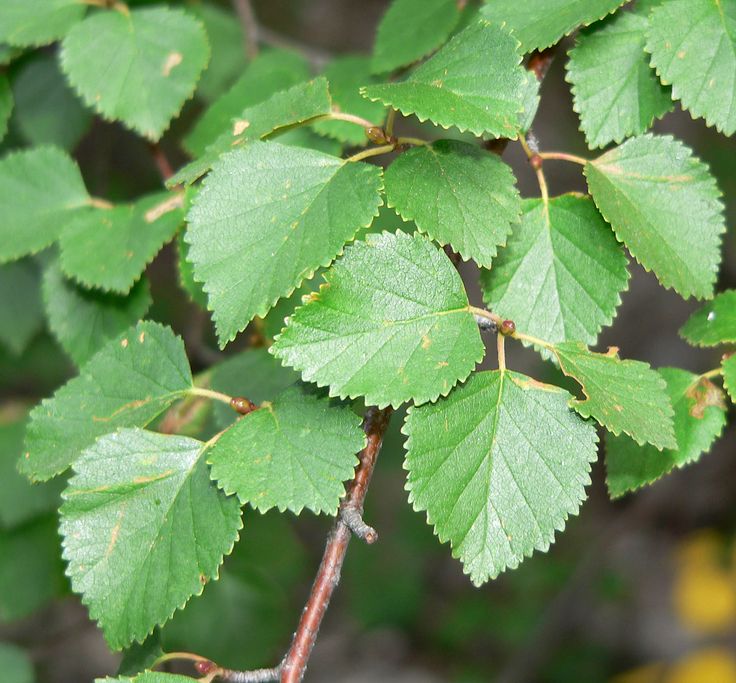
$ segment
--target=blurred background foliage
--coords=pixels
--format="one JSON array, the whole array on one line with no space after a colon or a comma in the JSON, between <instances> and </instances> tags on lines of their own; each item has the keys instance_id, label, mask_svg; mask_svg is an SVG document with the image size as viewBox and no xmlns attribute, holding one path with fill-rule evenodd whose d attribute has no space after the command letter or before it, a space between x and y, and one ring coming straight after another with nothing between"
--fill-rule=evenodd
<instances>
[{"instance_id":1,"label":"blurred background foliage","mask_svg":"<svg viewBox=\"0 0 736 683\"><path fill-rule=\"evenodd\" d=\"M420 515L406 504L399 417L388 434L368 498L365 518L380 531L380 542L372 547L351 544L340 588L328 614L308 676L311 681L426 683L449 681L460 683L500 682L736 683L736 438L732 427L698 465L673 473L653 487L612 504L606 496L602 461L595 466L589 500L547 555L539 554L481 589L474 589ZM30 487L13 467L22 450L23 422L31 406L75 373L72 364L45 326L37 261L21 261L25 286L20 290L0 278L0 680L9 683L80 683L117 671L121 658L111 654L64 579L55 512L62 482ZM322 551L330 519L246 511L243 540L224 564L222 575L157 634L147 647L191 650L235 669L276 663L289 641ZM52 47L24 52L5 67L17 106L1 151L29 144L53 143L74 152L92 194L114 200L126 200L160 188L160 176L146 143L121 127L93 117L63 81ZM336 55L368 54L387 0L338 1L259 0L253 3L265 42L298 49L313 72L322 71ZM717 351L689 348L676 333L696 305L657 285L654 277L632 264L633 278L614 325L604 332L599 348L615 343L625 356L702 373L718 363ZM187 160L180 143L206 105L227 90L244 71L248 49L229 2L182 2L202 18L210 35L214 55L197 93L161 143L175 167ZM220 359L207 315L181 289L177 244L166 247L148 270L154 303L148 317L167 323L183 336L196 371ZM656 131L676 134L710 165L725 196L729 227L718 289L736 286L736 138L725 138L678 110L654 125ZM543 148L588 155L562 69L570 39L562 43L542 88L542 103L534 128ZM560 164L547 169L552 193L585 189L578 168ZM226 351L232 355L253 339L273 337L290 304L279 304L279 310ZM521 149L512 144L506 153L526 197L538 191ZM541 378L555 370L515 344L507 363ZM448 135L408 119L396 123L403 134ZM462 266L474 303L480 303L474 268ZM385 210L373 230L399 226L400 220ZM258 383L243 367L229 378ZM128 652L124 668L146 653ZM334 140L320 143L339 153ZM153 0L132 0L131 5L153 4Z\"/></svg>"}]
</instances>

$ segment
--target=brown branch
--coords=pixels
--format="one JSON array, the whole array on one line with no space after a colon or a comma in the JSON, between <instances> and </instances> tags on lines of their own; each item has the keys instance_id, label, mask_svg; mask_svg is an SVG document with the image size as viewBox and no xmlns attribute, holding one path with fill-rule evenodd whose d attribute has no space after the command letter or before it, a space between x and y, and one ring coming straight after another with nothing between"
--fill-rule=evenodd
<instances>
[{"instance_id":1,"label":"brown branch","mask_svg":"<svg viewBox=\"0 0 736 683\"><path fill-rule=\"evenodd\" d=\"M239 18L246 41L245 50L247 58L251 60L257 56L259 51L259 29L253 9L250 0L233 0L233 6Z\"/></svg>"},{"instance_id":2,"label":"brown branch","mask_svg":"<svg viewBox=\"0 0 736 683\"><path fill-rule=\"evenodd\" d=\"M149 145L152 158L164 182L174 175L174 170L168 158L159 143L153 143Z\"/></svg>"}]
</instances>

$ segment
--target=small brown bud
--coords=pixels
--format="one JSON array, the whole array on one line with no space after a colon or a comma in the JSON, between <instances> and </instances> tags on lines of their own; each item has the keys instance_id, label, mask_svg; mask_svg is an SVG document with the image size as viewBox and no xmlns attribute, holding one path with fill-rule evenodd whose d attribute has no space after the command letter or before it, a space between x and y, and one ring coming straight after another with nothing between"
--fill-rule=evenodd
<instances>
[{"instance_id":1,"label":"small brown bud","mask_svg":"<svg viewBox=\"0 0 736 683\"><path fill-rule=\"evenodd\" d=\"M373 143L378 145L381 144L386 144L388 141L385 131L382 128L373 126L366 129L366 135L369 140Z\"/></svg>"},{"instance_id":2,"label":"small brown bud","mask_svg":"<svg viewBox=\"0 0 736 683\"><path fill-rule=\"evenodd\" d=\"M194 666L195 669L199 674L206 675L213 673L218 667L214 662L207 660L200 660L195 663Z\"/></svg>"},{"instance_id":3,"label":"small brown bud","mask_svg":"<svg viewBox=\"0 0 736 683\"><path fill-rule=\"evenodd\" d=\"M234 410L242 415L245 415L256 410L257 410L257 406L252 402L248 399L243 397L233 397L230 402L230 405Z\"/></svg>"},{"instance_id":4,"label":"small brown bud","mask_svg":"<svg viewBox=\"0 0 736 683\"><path fill-rule=\"evenodd\" d=\"M530 157L529 162L534 170L540 170L543 165L543 161L542 157L538 154L535 153Z\"/></svg>"},{"instance_id":5,"label":"small brown bud","mask_svg":"<svg viewBox=\"0 0 736 683\"><path fill-rule=\"evenodd\" d=\"M499 333L503 336L512 336L516 332L516 328L515 324L513 320L504 320L501 324L499 328Z\"/></svg>"}]
</instances>

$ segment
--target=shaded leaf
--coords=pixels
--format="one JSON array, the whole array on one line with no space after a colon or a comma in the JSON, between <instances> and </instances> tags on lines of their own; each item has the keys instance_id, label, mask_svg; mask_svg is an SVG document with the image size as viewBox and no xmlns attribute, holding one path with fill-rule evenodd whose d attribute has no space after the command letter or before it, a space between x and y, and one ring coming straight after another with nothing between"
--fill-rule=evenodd
<instances>
[{"instance_id":1,"label":"shaded leaf","mask_svg":"<svg viewBox=\"0 0 736 683\"><path fill-rule=\"evenodd\" d=\"M82 19L87 9L82 0L32 0L3 0L0 4L0 41L14 46L27 47L45 45L63 37L69 29Z\"/></svg>"},{"instance_id":2,"label":"shaded leaf","mask_svg":"<svg viewBox=\"0 0 736 683\"><path fill-rule=\"evenodd\" d=\"M4 138L8 128L8 124L14 105L14 98L6 75L0 72L0 141Z\"/></svg>"},{"instance_id":3,"label":"shaded leaf","mask_svg":"<svg viewBox=\"0 0 736 683\"><path fill-rule=\"evenodd\" d=\"M721 292L694 313L680 330L680 335L691 344L698 346L715 346L727 343L736 343L736 289L732 289Z\"/></svg>"},{"instance_id":4,"label":"shaded leaf","mask_svg":"<svg viewBox=\"0 0 736 683\"><path fill-rule=\"evenodd\" d=\"M653 482L676 467L680 467L698 460L703 453L707 452L721 433L726 423L726 415L722 392L706 379L702 380L695 374L675 368L663 368L658 371L667 383L667 392L674 410L674 426L677 448L660 451L650 445L641 446L625 435L617 436L606 434L606 453L607 483L610 496L616 498Z\"/></svg>"},{"instance_id":5,"label":"shaded leaf","mask_svg":"<svg viewBox=\"0 0 736 683\"><path fill-rule=\"evenodd\" d=\"M629 140L585 165L585 173L590 191L596 204L619 238L646 270L653 270L662 285L676 290L682 297L711 297L721 258L720 245L725 226L718 188L707 167L683 144L671 137L647 135Z\"/></svg>"},{"instance_id":6,"label":"shaded leaf","mask_svg":"<svg viewBox=\"0 0 736 683\"><path fill-rule=\"evenodd\" d=\"M23 473L36 480L48 479L69 467L84 449L101 436L122 427L145 426L177 400L184 397L193 384L183 343L170 329L153 322L141 322L119 338L108 343L82 368L79 376L71 380L33 410L25 444L26 452L20 466Z\"/></svg>"},{"instance_id":7,"label":"shaded leaf","mask_svg":"<svg viewBox=\"0 0 736 683\"><path fill-rule=\"evenodd\" d=\"M41 330L44 324L44 314L41 296L40 278L36 265L29 261L24 260L0 265L0 343L16 356L21 354L35 335Z\"/></svg>"},{"instance_id":8,"label":"shaded leaf","mask_svg":"<svg viewBox=\"0 0 736 683\"><path fill-rule=\"evenodd\" d=\"M461 279L446 255L425 238L399 233L367 234L365 242L357 242L346 249L344 257L324 274L326 284L303 306L297 309L270 350L284 363L300 371L304 380L330 386L330 395L354 398L363 395L367 404L398 406L409 399L418 404L446 395L457 382L464 380L483 357L484 349Z\"/></svg>"},{"instance_id":9,"label":"shaded leaf","mask_svg":"<svg viewBox=\"0 0 736 683\"><path fill-rule=\"evenodd\" d=\"M506 371L478 372L448 397L426 406L411 408L403 430L408 436L405 468L409 471L407 485L415 510L427 510L428 522L433 525L441 542L451 541L453 557L459 558L474 584L479 585L508 568L514 568L535 550L546 551L553 540L555 531L562 530L569 515L576 513L585 497L584 487L589 483L590 463L595 459L597 436L593 426L577 417L567 406L569 394L561 389L539 383L523 375Z\"/></svg>"},{"instance_id":10,"label":"shaded leaf","mask_svg":"<svg viewBox=\"0 0 736 683\"><path fill-rule=\"evenodd\" d=\"M75 473L64 494L60 530L73 589L81 594L92 618L98 621L110 646L117 650L134 641L142 642L155 626L165 622L194 595L200 595L207 581L215 578L224 556L230 553L242 526L237 499L223 495L211 480L203 455L207 444L187 437L157 434L138 429L122 429L97 440L74 464Z\"/></svg>"},{"instance_id":11,"label":"shaded leaf","mask_svg":"<svg viewBox=\"0 0 736 683\"><path fill-rule=\"evenodd\" d=\"M724 382L724 385L733 403L736 404L736 354L732 354L722 361L722 370Z\"/></svg>"},{"instance_id":12,"label":"shaded leaf","mask_svg":"<svg viewBox=\"0 0 736 683\"><path fill-rule=\"evenodd\" d=\"M4 683L34 683L35 679L35 675L33 665L30 656L22 649L10 643L0 642L0 670L3 674L3 679Z\"/></svg>"}]
</instances>

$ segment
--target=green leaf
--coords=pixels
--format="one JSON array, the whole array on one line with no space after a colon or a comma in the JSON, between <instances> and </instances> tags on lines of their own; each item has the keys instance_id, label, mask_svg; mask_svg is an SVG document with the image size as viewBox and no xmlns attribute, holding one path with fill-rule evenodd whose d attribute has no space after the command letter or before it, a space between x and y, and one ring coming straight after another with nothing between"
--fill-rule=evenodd
<instances>
[{"instance_id":1,"label":"green leaf","mask_svg":"<svg viewBox=\"0 0 736 683\"><path fill-rule=\"evenodd\" d=\"M252 348L228 358L212 367L210 384L213 389L235 397L246 397L257 405L272 400L279 394L299 381L299 375L289 368L283 366L264 348ZM230 406L218 401L213 407L216 421L219 427L224 428L233 423L238 416Z\"/></svg>"},{"instance_id":2,"label":"green leaf","mask_svg":"<svg viewBox=\"0 0 736 683\"><path fill-rule=\"evenodd\" d=\"M254 142L222 157L213 168L188 215L189 227L185 238L190 246L189 258L194 265L196 279L203 281L222 347L235 337L255 315L263 316L279 298L287 296L319 267L328 265L361 228L370 225L381 203L381 169L372 165L350 162L318 152L271 143Z\"/></svg>"},{"instance_id":3,"label":"green leaf","mask_svg":"<svg viewBox=\"0 0 736 683\"><path fill-rule=\"evenodd\" d=\"M736 130L736 4L731 0L673 0L654 9L650 16L646 50L651 53L651 61L663 83L672 85L672 94L693 116L704 118L709 126L713 126L726 135L732 135Z\"/></svg>"},{"instance_id":4,"label":"green leaf","mask_svg":"<svg viewBox=\"0 0 736 683\"><path fill-rule=\"evenodd\" d=\"M453 556L460 559L475 585L479 585L508 568L514 568L535 550L547 551L556 531L562 530L569 515L576 514L585 496L584 488L589 482L590 463L595 459L597 435L592 425L581 420L567 408L568 392L508 371L478 372L448 397L430 405L410 408L403 431L408 436L405 468L409 471L407 485L415 510L425 511L441 542L451 541Z\"/></svg>"},{"instance_id":5,"label":"green leaf","mask_svg":"<svg viewBox=\"0 0 736 683\"><path fill-rule=\"evenodd\" d=\"M676 448L660 451L650 445L639 446L627 436L606 435L606 451L607 483L610 496L614 499L655 481L676 467L680 467L698 460L701 455L708 451L725 426L726 416L722 392L709 381L689 372L675 368L663 368L658 371L667 383L667 392L674 410L674 421Z\"/></svg>"},{"instance_id":6,"label":"green leaf","mask_svg":"<svg viewBox=\"0 0 736 683\"><path fill-rule=\"evenodd\" d=\"M22 66L13 79L13 93L16 105L16 113L14 122L23 138L31 144L37 145L52 144L67 150L73 149L88 129L93 116L82 104L68 84L60 71L58 61L54 55L41 55Z\"/></svg>"},{"instance_id":7,"label":"green leaf","mask_svg":"<svg viewBox=\"0 0 736 683\"><path fill-rule=\"evenodd\" d=\"M31 340L44 326L44 313L41 297L39 273L35 264L26 260L0 265L0 344L4 345L12 354L18 356L25 350Z\"/></svg>"},{"instance_id":8,"label":"green leaf","mask_svg":"<svg viewBox=\"0 0 736 683\"><path fill-rule=\"evenodd\" d=\"M525 71L525 82L522 89L523 112L519 116L519 131L524 134L528 133L531 128L537 113L540 102L540 97L539 93L541 84L533 71Z\"/></svg>"},{"instance_id":9,"label":"green leaf","mask_svg":"<svg viewBox=\"0 0 736 683\"><path fill-rule=\"evenodd\" d=\"M123 651L117 675L122 675L133 676L151 668L164 653L161 643L160 630L156 629L143 643L134 643Z\"/></svg>"},{"instance_id":10,"label":"green leaf","mask_svg":"<svg viewBox=\"0 0 736 683\"><path fill-rule=\"evenodd\" d=\"M718 293L713 300L708 302L694 313L680 330L680 335L692 345L701 346L715 346L727 343L736 343L736 288Z\"/></svg>"},{"instance_id":11,"label":"green leaf","mask_svg":"<svg viewBox=\"0 0 736 683\"><path fill-rule=\"evenodd\" d=\"M192 679L191 677L168 673L147 671L131 678L126 676L115 678L96 679L96 683L191 683Z\"/></svg>"},{"instance_id":12,"label":"green leaf","mask_svg":"<svg viewBox=\"0 0 736 683\"><path fill-rule=\"evenodd\" d=\"M522 2L515 0L486 0L486 5L481 9L481 14L490 20L499 23L505 23L521 43L524 52L550 47L579 26L586 26L604 17L622 5L627 0L526 0Z\"/></svg>"},{"instance_id":13,"label":"green leaf","mask_svg":"<svg viewBox=\"0 0 736 683\"><path fill-rule=\"evenodd\" d=\"M166 242L170 241L184 219L183 194L158 193L139 200L134 204L91 210L73 217L63 229L60 239L60 265L66 275L73 278L83 285L123 294L127 294L142 275L146 265L150 263Z\"/></svg>"},{"instance_id":14,"label":"green leaf","mask_svg":"<svg viewBox=\"0 0 736 683\"><path fill-rule=\"evenodd\" d=\"M490 269L482 271L481 279L484 301L502 317L514 320L518 328L534 336L554 342L577 340L594 343L602 327L610 324L620 301L620 293L628 287L627 259L612 233L588 197L568 194L550 199L547 212L541 199L525 199L523 217Z\"/></svg>"},{"instance_id":15,"label":"green leaf","mask_svg":"<svg viewBox=\"0 0 736 683\"><path fill-rule=\"evenodd\" d=\"M400 155L385 171L385 180L387 204L395 209L404 220L413 220L419 229L443 245L449 244L466 260L472 258L480 265L489 267L497 252L497 246L505 244L511 225L519 220L521 205L512 170L496 155L484 151L475 145L451 140L440 140L429 146L416 147Z\"/></svg>"},{"instance_id":16,"label":"green leaf","mask_svg":"<svg viewBox=\"0 0 736 683\"><path fill-rule=\"evenodd\" d=\"M108 343L82 368L79 376L71 380L33 410L26 438L26 455L20 466L22 472L35 480L45 480L66 470L83 450L101 436L122 427L144 427L177 400L184 397L193 383L183 343L170 329L152 322L141 322L119 338Z\"/></svg>"},{"instance_id":17,"label":"green leaf","mask_svg":"<svg viewBox=\"0 0 736 683\"><path fill-rule=\"evenodd\" d=\"M48 484L31 485L16 469L23 452L23 439L25 431L25 418L6 423L0 422L0 528L14 528L58 507L60 503L61 481Z\"/></svg>"},{"instance_id":18,"label":"green leaf","mask_svg":"<svg viewBox=\"0 0 736 683\"><path fill-rule=\"evenodd\" d=\"M4 683L34 683L35 679L35 675L30 657L25 651L18 647L9 643L0 642L0 670L3 674L3 679Z\"/></svg>"},{"instance_id":19,"label":"green leaf","mask_svg":"<svg viewBox=\"0 0 736 683\"><path fill-rule=\"evenodd\" d=\"M262 327L260 331L266 338L270 342L282 331L286 324L286 320L304 300L318 290L322 281L322 270L320 270L309 280L305 280L299 288L295 289L293 293L287 298L281 298L262 321ZM369 230L371 230L375 227L376 219Z\"/></svg>"},{"instance_id":20,"label":"green leaf","mask_svg":"<svg viewBox=\"0 0 736 683\"><path fill-rule=\"evenodd\" d=\"M330 395L353 398L364 395L366 404L397 407L410 399L419 404L445 396L458 381L464 381L483 356L484 348L460 276L444 253L425 238L400 233L367 234L365 242L357 242L346 249L344 257L324 274L326 283L310 301L295 312L284 331L270 349L283 363L300 371L304 380L330 386Z\"/></svg>"},{"instance_id":21,"label":"green leaf","mask_svg":"<svg viewBox=\"0 0 736 683\"><path fill-rule=\"evenodd\" d=\"M724 385L733 403L736 404L736 354L732 354L722 361L722 369Z\"/></svg>"},{"instance_id":22,"label":"green leaf","mask_svg":"<svg viewBox=\"0 0 736 683\"><path fill-rule=\"evenodd\" d=\"M384 108L380 103L370 102L361 96L360 87L377 81L370 75L370 58L358 55L350 55L335 59L326 66L323 75L327 78L334 105L337 110L359 116L380 126L384 117ZM365 130L360 126L353 123L341 121L318 121L313 126L318 133L333 137L345 143L358 146L366 144Z\"/></svg>"},{"instance_id":23,"label":"green leaf","mask_svg":"<svg viewBox=\"0 0 736 683\"><path fill-rule=\"evenodd\" d=\"M184 239L184 232L180 231L176 239L177 249L177 261L178 267L179 283L182 288L188 295L191 300L203 309L207 309L207 297L202 288L202 284L194 279L193 266L188 258L189 247Z\"/></svg>"},{"instance_id":24,"label":"green leaf","mask_svg":"<svg viewBox=\"0 0 736 683\"><path fill-rule=\"evenodd\" d=\"M578 39L576 46L570 51L566 78L572 85L575 111L580 115L580 123L589 147L603 147L612 142L618 143L630 135L645 133L656 119L673 109L669 89L663 87L650 67L644 46L648 22L646 16L629 12L622 14L599 29L584 32Z\"/></svg>"},{"instance_id":25,"label":"green leaf","mask_svg":"<svg viewBox=\"0 0 736 683\"><path fill-rule=\"evenodd\" d=\"M166 182L167 188L180 184L191 184L209 171L222 155L241 145L253 140L258 140L270 134L324 114L329 113L332 106L325 78L318 78L311 81L299 84L285 91L279 92L262 102L242 111L240 118L232 122L230 130L226 130L210 145L202 156L185 166Z\"/></svg>"},{"instance_id":26,"label":"green leaf","mask_svg":"<svg viewBox=\"0 0 736 683\"><path fill-rule=\"evenodd\" d=\"M245 40L240 23L231 11L227 11L215 4L204 3L193 5L187 5L187 9L204 24L211 50L211 58L199 81L196 94L209 101L218 97L233 84L246 66Z\"/></svg>"},{"instance_id":27,"label":"green leaf","mask_svg":"<svg viewBox=\"0 0 736 683\"><path fill-rule=\"evenodd\" d=\"M462 31L432 57L418 68L404 81L366 86L361 91L365 97L392 107L407 115L415 114L421 122L428 120L445 128L454 126L462 132L469 131L477 135L487 133L496 137L518 138L519 116L523 109L527 87L525 71L520 65L521 58L517 50L517 41L505 31L480 19Z\"/></svg>"},{"instance_id":28,"label":"green leaf","mask_svg":"<svg viewBox=\"0 0 736 683\"><path fill-rule=\"evenodd\" d=\"M360 426L361 418L348 407L331 405L329 400L317 398L296 387L291 387L261 408L242 417L219 438L208 454L208 461L212 466L212 477L227 494L236 494L242 504L248 504L263 513L276 506L282 512L287 509L299 515L304 507L316 513L336 514L340 499L345 494L344 481L352 478L358 461L356 455L365 445L365 435Z\"/></svg>"},{"instance_id":29,"label":"green leaf","mask_svg":"<svg viewBox=\"0 0 736 683\"><path fill-rule=\"evenodd\" d=\"M86 11L85 3L80 0L18 0L3 0L0 4L0 42L5 42L13 46L28 47L44 45L63 37L84 15Z\"/></svg>"},{"instance_id":30,"label":"green leaf","mask_svg":"<svg viewBox=\"0 0 736 683\"><path fill-rule=\"evenodd\" d=\"M138 429L122 429L99 438L74 464L75 473L65 491L61 514L60 532L73 590L81 594L92 618L98 621L110 646L118 650L134 641L142 642L155 626L163 624L193 596L201 594L206 582L217 577L218 569L225 555L231 552L242 524L237 498L225 496L210 479L203 455L207 447L205 443L186 437L158 434Z\"/></svg>"},{"instance_id":31,"label":"green leaf","mask_svg":"<svg viewBox=\"0 0 736 683\"><path fill-rule=\"evenodd\" d=\"M302 57L292 52L280 50L270 50L261 54L248 64L239 80L223 95L216 100L203 114L183 141L185 148L194 156L201 156L210 145L216 141L221 134L232 127L232 120L236 118L250 119L242 112L268 99L276 93L293 87L309 78L309 67ZM301 106L302 91L296 91L297 95L293 100ZM325 85L326 110L329 111L329 98ZM277 113L275 107L270 114ZM264 124L271 124L264 119Z\"/></svg>"},{"instance_id":32,"label":"green leaf","mask_svg":"<svg viewBox=\"0 0 736 683\"><path fill-rule=\"evenodd\" d=\"M577 342L565 342L550 348L558 360L564 374L575 379L581 386L586 398L571 400L571 406L584 417L592 417L614 434L626 433L641 445L648 442L660 450L664 448L677 448L673 426L673 410L667 393L665 380L647 364L639 361L620 360L614 347L605 354L591 352L584 344Z\"/></svg>"},{"instance_id":33,"label":"green leaf","mask_svg":"<svg viewBox=\"0 0 736 683\"><path fill-rule=\"evenodd\" d=\"M374 73L390 72L400 67L408 65L424 57L443 44L452 33L460 17L457 0L393 0L378 26L372 61L372 69Z\"/></svg>"},{"instance_id":34,"label":"green leaf","mask_svg":"<svg viewBox=\"0 0 736 683\"><path fill-rule=\"evenodd\" d=\"M14 105L14 98L6 75L0 72L0 141L4 138L8 128L8 124Z\"/></svg>"},{"instance_id":35,"label":"green leaf","mask_svg":"<svg viewBox=\"0 0 736 683\"><path fill-rule=\"evenodd\" d=\"M209 47L204 29L200 23L182 10L163 7L152 7L125 12L109 11L94 14L75 26L64 39L61 54L62 68L71 83L87 104L108 120L117 120L153 141L158 140L187 100L193 95L198 78L209 60Z\"/></svg>"},{"instance_id":36,"label":"green leaf","mask_svg":"<svg viewBox=\"0 0 736 683\"><path fill-rule=\"evenodd\" d=\"M127 297L82 289L64 278L57 264L50 264L44 273L42 290L49 327L55 338L77 366L82 365L107 343L144 317L152 302L148 281L144 279L139 281Z\"/></svg>"},{"instance_id":37,"label":"green leaf","mask_svg":"<svg viewBox=\"0 0 736 683\"><path fill-rule=\"evenodd\" d=\"M649 134L629 140L585 165L585 172L589 189L598 208L637 261L647 270L653 270L662 285L676 290L681 296L701 298L712 296L721 256L720 252L721 234L726 230L717 185L707 167L680 142L668 136L655 136Z\"/></svg>"},{"instance_id":38,"label":"green leaf","mask_svg":"<svg viewBox=\"0 0 736 683\"><path fill-rule=\"evenodd\" d=\"M24 618L33 614L66 591L66 585L58 535L58 520L56 515L50 515L30 522L16 529L5 532L0 530L0 585L13 588L0 592L0 622L10 622Z\"/></svg>"},{"instance_id":39,"label":"green leaf","mask_svg":"<svg viewBox=\"0 0 736 683\"><path fill-rule=\"evenodd\" d=\"M0 212L4 218L0 222L0 262L17 259L22 256L40 251L56 240L63 226L75 212L88 206L90 200L77 164L66 154L55 147L41 147L10 153L0 160Z\"/></svg>"}]
</instances>

